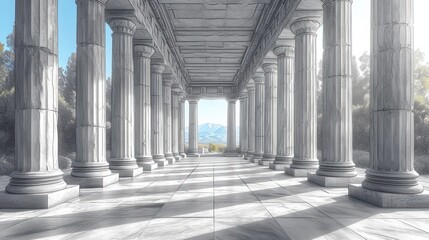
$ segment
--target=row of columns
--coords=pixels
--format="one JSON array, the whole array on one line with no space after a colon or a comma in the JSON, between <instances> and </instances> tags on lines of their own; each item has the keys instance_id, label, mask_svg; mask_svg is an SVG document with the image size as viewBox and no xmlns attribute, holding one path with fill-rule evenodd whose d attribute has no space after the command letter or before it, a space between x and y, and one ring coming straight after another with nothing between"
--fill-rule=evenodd
<instances>
[{"instance_id":1,"label":"row of columns","mask_svg":"<svg viewBox=\"0 0 429 240\"><path fill-rule=\"evenodd\" d=\"M418 181L418 174L414 171L413 84L413 44L412 40L413 18L412 0L373 0L371 8L372 29L371 88L370 165L364 180L358 176L353 162L352 125L352 94L351 71L352 50L351 35L351 0L323 0L324 39L322 100L322 159L317 158L317 127L316 32L321 24L317 18L301 18L291 24L290 29L295 35L295 40L272 49L277 58L277 65L268 62L264 63L249 82L247 89L247 114L242 114L249 124L243 138L247 138L247 151L243 157L264 166L269 165L272 170L283 170L289 175L296 177L308 177L309 181L325 187L349 187L349 195L382 207L416 207L429 206L429 197L427 193L422 194L423 188Z\"/></svg>"}]
</instances>

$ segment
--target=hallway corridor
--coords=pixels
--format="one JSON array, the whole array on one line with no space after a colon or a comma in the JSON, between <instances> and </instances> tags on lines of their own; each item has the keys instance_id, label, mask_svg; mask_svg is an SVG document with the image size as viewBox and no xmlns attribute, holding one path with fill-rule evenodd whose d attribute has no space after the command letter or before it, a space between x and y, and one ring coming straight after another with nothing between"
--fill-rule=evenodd
<instances>
[{"instance_id":1,"label":"hallway corridor","mask_svg":"<svg viewBox=\"0 0 429 240\"><path fill-rule=\"evenodd\" d=\"M80 197L50 209L40 210L0 210L0 239L188 239L377 239L381 238L414 239L429 239L429 209L381 209L349 197L346 189L323 188L307 182L305 178L292 178L279 171L273 171L238 158L205 157L184 159L175 165L144 174L132 179L123 179L118 183L102 189L81 189ZM7 176L0 179L2 185L7 184ZM427 180L423 175L421 180L427 189Z\"/></svg>"}]
</instances>

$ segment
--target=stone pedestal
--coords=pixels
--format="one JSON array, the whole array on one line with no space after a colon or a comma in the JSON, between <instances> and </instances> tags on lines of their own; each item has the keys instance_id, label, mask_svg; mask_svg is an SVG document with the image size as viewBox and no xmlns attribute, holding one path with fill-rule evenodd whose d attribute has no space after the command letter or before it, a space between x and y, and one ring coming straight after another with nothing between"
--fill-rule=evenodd
<instances>
[{"instance_id":1,"label":"stone pedestal","mask_svg":"<svg viewBox=\"0 0 429 240\"><path fill-rule=\"evenodd\" d=\"M178 143L179 153L182 158L186 158L187 156L185 152L185 102L186 100L183 96L180 100L179 105L179 130Z\"/></svg>"},{"instance_id":2,"label":"stone pedestal","mask_svg":"<svg viewBox=\"0 0 429 240\"><path fill-rule=\"evenodd\" d=\"M366 177L361 186L349 186L349 195L382 207L429 207L429 197L418 180L418 175L414 168L414 122L413 56L413 0L378 0L371 2L372 37L371 46L371 74L370 83L371 95L370 110L371 114L370 131L370 166L366 173Z\"/></svg>"},{"instance_id":3,"label":"stone pedestal","mask_svg":"<svg viewBox=\"0 0 429 240\"><path fill-rule=\"evenodd\" d=\"M316 173L308 173L307 176L308 181L323 187L348 187L349 184L361 184L364 179L361 177L337 177L323 176Z\"/></svg>"},{"instance_id":4,"label":"stone pedestal","mask_svg":"<svg viewBox=\"0 0 429 240\"><path fill-rule=\"evenodd\" d=\"M227 147L224 153L224 156L229 157L238 157L239 155L237 151L236 144L236 103L237 99L233 98L229 98L231 99L227 99L228 105L227 120Z\"/></svg>"},{"instance_id":5,"label":"stone pedestal","mask_svg":"<svg viewBox=\"0 0 429 240\"><path fill-rule=\"evenodd\" d=\"M114 18L108 22L113 31L112 38L112 46L113 50L112 55L112 61L113 65L112 70L112 109L111 132L111 146L110 169L114 172L119 173L119 177L132 177L142 172L142 168L138 166L135 158L134 145L134 81L133 42L133 35L135 31L135 25L130 19Z\"/></svg>"},{"instance_id":6,"label":"stone pedestal","mask_svg":"<svg viewBox=\"0 0 429 240\"><path fill-rule=\"evenodd\" d=\"M270 62L268 63L264 63L262 67L264 72L265 78L265 90L264 113L264 151L262 159L259 161L259 165L267 166L274 161L276 155L277 139L277 64L274 62Z\"/></svg>"},{"instance_id":7,"label":"stone pedestal","mask_svg":"<svg viewBox=\"0 0 429 240\"><path fill-rule=\"evenodd\" d=\"M180 161L181 157L179 151L179 108L181 95L182 95L180 87L177 85L173 85L172 90L172 145L173 157L174 157L176 161Z\"/></svg>"},{"instance_id":8,"label":"stone pedestal","mask_svg":"<svg viewBox=\"0 0 429 240\"><path fill-rule=\"evenodd\" d=\"M308 172L312 172L318 170L317 147L317 109L316 94L317 88L316 71L316 39L317 35L316 32L320 25L316 19L302 18L296 20L291 26L291 30L295 35L295 55L296 59L295 64L295 78L294 101L295 105L294 120L294 157L290 166L285 168L285 173L297 177L306 177Z\"/></svg>"},{"instance_id":9,"label":"stone pedestal","mask_svg":"<svg viewBox=\"0 0 429 240\"><path fill-rule=\"evenodd\" d=\"M190 157L200 157L200 155L198 152L198 103L199 99L188 99L189 105L189 146L187 156Z\"/></svg>"},{"instance_id":10,"label":"stone pedestal","mask_svg":"<svg viewBox=\"0 0 429 240\"><path fill-rule=\"evenodd\" d=\"M150 70L151 62L150 58L155 52L154 48L151 46L139 43L139 41L135 39L134 52L134 88L135 110L135 152L137 163L145 171L151 171L157 168L158 164L153 161L151 150L151 103L150 99L151 93L151 75Z\"/></svg>"},{"instance_id":11,"label":"stone pedestal","mask_svg":"<svg viewBox=\"0 0 429 240\"><path fill-rule=\"evenodd\" d=\"M106 159L106 105L105 82L106 81L105 70L105 1L92 0L86 1L76 1L78 17L77 30L76 92L76 160L73 164L73 168L71 174L75 181L66 181L71 184L78 184L82 187L104 187L118 181L118 174L112 174L109 168L109 164Z\"/></svg>"},{"instance_id":12,"label":"stone pedestal","mask_svg":"<svg viewBox=\"0 0 429 240\"><path fill-rule=\"evenodd\" d=\"M352 59L351 40L351 0L340 0L329 1L325 0L323 5L324 13L324 23L323 27L324 33L324 55L322 95L322 104L323 110L321 131L322 129L322 157L318 171L315 173L319 176L313 176L309 177L309 181L324 186L328 186L347 187L347 184L355 182L355 180L349 179L358 176L352 158L353 151L352 140L352 100L351 63ZM334 181L330 178L339 178Z\"/></svg>"},{"instance_id":13,"label":"stone pedestal","mask_svg":"<svg viewBox=\"0 0 429 240\"><path fill-rule=\"evenodd\" d=\"M241 156L245 157L247 153L248 147L248 142L247 144L248 138L248 115L247 98L248 98L247 94L247 90L245 89L240 97L240 150Z\"/></svg>"},{"instance_id":14,"label":"stone pedestal","mask_svg":"<svg viewBox=\"0 0 429 240\"><path fill-rule=\"evenodd\" d=\"M10 182L6 187L6 191L0 192L0 208L48 208L79 196L79 186L67 186L63 178L63 174L58 165L58 134L57 129L58 107L58 25L58 0L44 0L36 1L16 0L15 5L16 9L15 24L15 59L16 63L15 76L16 81L15 88L16 93L15 114L15 171L10 174Z\"/></svg>"},{"instance_id":15,"label":"stone pedestal","mask_svg":"<svg viewBox=\"0 0 429 240\"><path fill-rule=\"evenodd\" d=\"M163 131L164 139L163 137L164 157L169 163L171 165L175 163L175 158L173 157L172 146L172 116L171 111L172 103L171 98L172 94L171 93L171 89L173 82L173 75L170 73L164 73L163 76Z\"/></svg>"},{"instance_id":16,"label":"stone pedestal","mask_svg":"<svg viewBox=\"0 0 429 240\"><path fill-rule=\"evenodd\" d=\"M152 128L151 133L152 131L152 154L153 160L157 163L159 167L163 167L169 164L165 158L164 153L164 145L163 112L163 83L162 74L165 70L165 66L162 59L153 59L151 63L151 117L152 119L151 124Z\"/></svg>"},{"instance_id":17,"label":"stone pedestal","mask_svg":"<svg viewBox=\"0 0 429 240\"><path fill-rule=\"evenodd\" d=\"M258 69L254 77L255 87L255 150L252 157L251 162L256 163L261 159L262 159L264 143L264 98L265 92L264 87L265 77L262 69Z\"/></svg>"},{"instance_id":18,"label":"stone pedestal","mask_svg":"<svg viewBox=\"0 0 429 240\"><path fill-rule=\"evenodd\" d=\"M254 79L250 79L247 86L247 106L248 108L247 113L248 119L247 123L248 127L247 136L247 141L248 145L247 150L245 157L246 160L251 160L253 156L255 149L255 84L253 80Z\"/></svg>"},{"instance_id":19,"label":"stone pedestal","mask_svg":"<svg viewBox=\"0 0 429 240\"><path fill-rule=\"evenodd\" d=\"M269 164L270 169L283 172L285 167L289 167L292 161L294 152L294 126L293 124L294 118L294 46L292 40L288 45L277 46L273 51L278 57L277 62L278 68L277 103L277 149L276 156L273 162Z\"/></svg>"}]
</instances>

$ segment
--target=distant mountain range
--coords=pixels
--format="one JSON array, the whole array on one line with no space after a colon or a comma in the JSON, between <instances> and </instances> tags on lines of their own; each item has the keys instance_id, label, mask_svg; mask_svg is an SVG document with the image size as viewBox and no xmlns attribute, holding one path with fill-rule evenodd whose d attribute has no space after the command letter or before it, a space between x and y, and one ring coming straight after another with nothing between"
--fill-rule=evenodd
<instances>
[{"instance_id":1,"label":"distant mountain range","mask_svg":"<svg viewBox=\"0 0 429 240\"><path fill-rule=\"evenodd\" d=\"M199 125L198 128L199 139L199 143L205 144L212 143L221 143L226 144L227 142L227 127L219 124L205 123L206 124ZM186 128L185 129L185 142L188 143L189 131L188 127ZM237 144L238 146L239 134L239 128L236 129Z\"/></svg>"}]
</instances>

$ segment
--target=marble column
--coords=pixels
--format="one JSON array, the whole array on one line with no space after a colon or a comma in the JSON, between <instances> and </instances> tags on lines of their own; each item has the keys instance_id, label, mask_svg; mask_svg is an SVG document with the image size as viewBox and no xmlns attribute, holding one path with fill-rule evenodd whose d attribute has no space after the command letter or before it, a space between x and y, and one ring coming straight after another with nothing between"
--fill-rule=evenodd
<instances>
[{"instance_id":1,"label":"marble column","mask_svg":"<svg viewBox=\"0 0 429 240\"><path fill-rule=\"evenodd\" d=\"M172 101L171 96L172 98L171 90L172 92L173 76L171 73L164 73L163 76L163 131L164 139L163 137L164 157L169 163L171 165L175 163L175 159L172 152Z\"/></svg>"},{"instance_id":2,"label":"marble column","mask_svg":"<svg viewBox=\"0 0 429 240\"><path fill-rule=\"evenodd\" d=\"M200 155L198 152L198 103L199 99L188 99L189 105L189 138L188 157L199 157Z\"/></svg>"},{"instance_id":3,"label":"marble column","mask_svg":"<svg viewBox=\"0 0 429 240\"><path fill-rule=\"evenodd\" d=\"M262 67L265 75L265 90L264 113L264 151L263 156L261 160L259 160L259 165L263 166L267 166L274 161L276 155L277 139L277 63L264 63Z\"/></svg>"},{"instance_id":4,"label":"marble column","mask_svg":"<svg viewBox=\"0 0 429 240\"><path fill-rule=\"evenodd\" d=\"M286 174L298 177L306 177L307 173L318 169L317 148L317 98L316 94L317 90L317 85L316 74L317 70L316 49L316 40L317 36L316 32L320 25L319 21L315 19L301 18L292 23L291 30L295 35L295 79L294 100L295 104L294 123L295 127L294 132L294 157L290 166L285 168Z\"/></svg>"},{"instance_id":5,"label":"marble column","mask_svg":"<svg viewBox=\"0 0 429 240\"><path fill-rule=\"evenodd\" d=\"M137 165L134 149L134 75L133 71L134 67L133 56L133 35L135 31L135 25L131 20L123 18L115 18L108 21L113 32L112 37L112 65L112 111L111 134L111 146L110 169L114 172L118 172L120 177L133 177L142 173L143 169Z\"/></svg>"},{"instance_id":6,"label":"marble column","mask_svg":"<svg viewBox=\"0 0 429 240\"><path fill-rule=\"evenodd\" d=\"M63 178L63 173L58 166L58 137L57 128L58 106L58 0L39 0L35 1L15 0L16 9L15 22L15 46L16 76L15 131L16 135L15 144L15 170L10 175L10 180L5 192L0 192L0 208L48 208L79 196L79 185L67 185Z\"/></svg>"},{"instance_id":7,"label":"marble column","mask_svg":"<svg viewBox=\"0 0 429 240\"><path fill-rule=\"evenodd\" d=\"M351 71L352 51L351 46L352 35L351 26L352 0L324 0L323 10L324 22L323 26L324 36L323 72L322 99L322 124L321 128L322 134L322 157L319 164L319 168L317 172L308 174L308 180L319 185L329 187L347 187L349 183L352 183L359 179L353 178L357 175L352 157L353 153L352 138L352 86Z\"/></svg>"},{"instance_id":8,"label":"marble column","mask_svg":"<svg viewBox=\"0 0 429 240\"><path fill-rule=\"evenodd\" d=\"M119 181L119 175L110 171L106 156L106 102L105 83L106 79L105 68L105 1L91 0L86 1L76 0L77 8L77 35L76 98L76 161L73 162L71 176L71 182L79 184L82 187L103 187Z\"/></svg>"},{"instance_id":9,"label":"marble column","mask_svg":"<svg viewBox=\"0 0 429 240\"><path fill-rule=\"evenodd\" d=\"M179 151L179 112L180 98L182 93L180 87L176 84L172 86L172 145L173 157L174 157L176 161L180 161L181 157Z\"/></svg>"},{"instance_id":10,"label":"marble column","mask_svg":"<svg viewBox=\"0 0 429 240\"><path fill-rule=\"evenodd\" d=\"M270 169L284 171L284 167L289 167L292 161L294 154L294 93L294 45L292 42L287 45L277 46L273 52L277 55L278 74L277 109L277 150L274 162L270 164Z\"/></svg>"},{"instance_id":11,"label":"marble column","mask_svg":"<svg viewBox=\"0 0 429 240\"><path fill-rule=\"evenodd\" d=\"M414 169L414 132L413 61L413 0L372 0L371 5L371 29L372 33L371 46L371 66L370 87L371 91L370 108L371 115L370 126L370 165L366 172L366 176L362 185L349 185L349 195L382 207L429 207L429 193L424 190L418 179L418 174Z\"/></svg>"},{"instance_id":12,"label":"marble column","mask_svg":"<svg viewBox=\"0 0 429 240\"><path fill-rule=\"evenodd\" d=\"M151 61L151 114L152 122L151 120L152 134L152 154L153 160L157 163L159 167L163 167L169 164L165 158L164 153L164 144L163 107L163 83L162 74L165 70L165 65L161 60Z\"/></svg>"},{"instance_id":13,"label":"marble column","mask_svg":"<svg viewBox=\"0 0 429 240\"><path fill-rule=\"evenodd\" d=\"M247 100L248 98L247 89L245 89L240 97L240 152L243 157L247 154L248 144L248 111Z\"/></svg>"},{"instance_id":14,"label":"marble column","mask_svg":"<svg viewBox=\"0 0 429 240\"><path fill-rule=\"evenodd\" d=\"M153 160L151 150L151 75L151 57L155 51L152 46L136 43L134 44L134 77L135 121L135 155L137 160L137 164L145 171L151 171L157 168L158 164Z\"/></svg>"},{"instance_id":15,"label":"marble column","mask_svg":"<svg viewBox=\"0 0 429 240\"><path fill-rule=\"evenodd\" d=\"M236 141L236 103L237 99L235 98L228 98L227 100L228 104L227 115L227 147L225 150L224 155L227 157L237 157L239 156L237 152Z\"/></svg>"},{"instance_id":16,"label":"marble column","mask_svg":"<svg viewBox=\"0 0 429 240\"><path fill-rule=\"evenodd\" d=\"M178 141L179 153L182 158L186 158L187 156L185 152L185 104L186 100L182 94L179 104L179 137Z\"/></svg>"},{"instance_id":17,"label":"marble column","mask_svg":"<svg viewBox=\"0 0 429 240\"><path fill-rule=\"evenodd\" d=\"M255 149L255 82L251 79L250 79L247 86L247 90L248 96L247 100L248 114L247 113L248 119L247 123L248 125L248 132L247 141L248 145L246 154L245 159L247 160L251 160L253 156Z\"/></svg>"},{"instance_id":18,"label":"marble column","mask_svg":"<svg viewBox=\"0 0 429 240\"><path fill-rule=\"evenodd\" d=\"M264 109L265 81L265 77L263 71L259 68L255 74L253 79L255 83L255 150L252 157L251 162L256 163L262 159L264 148Z\"/></svg>"}]
</instances>

